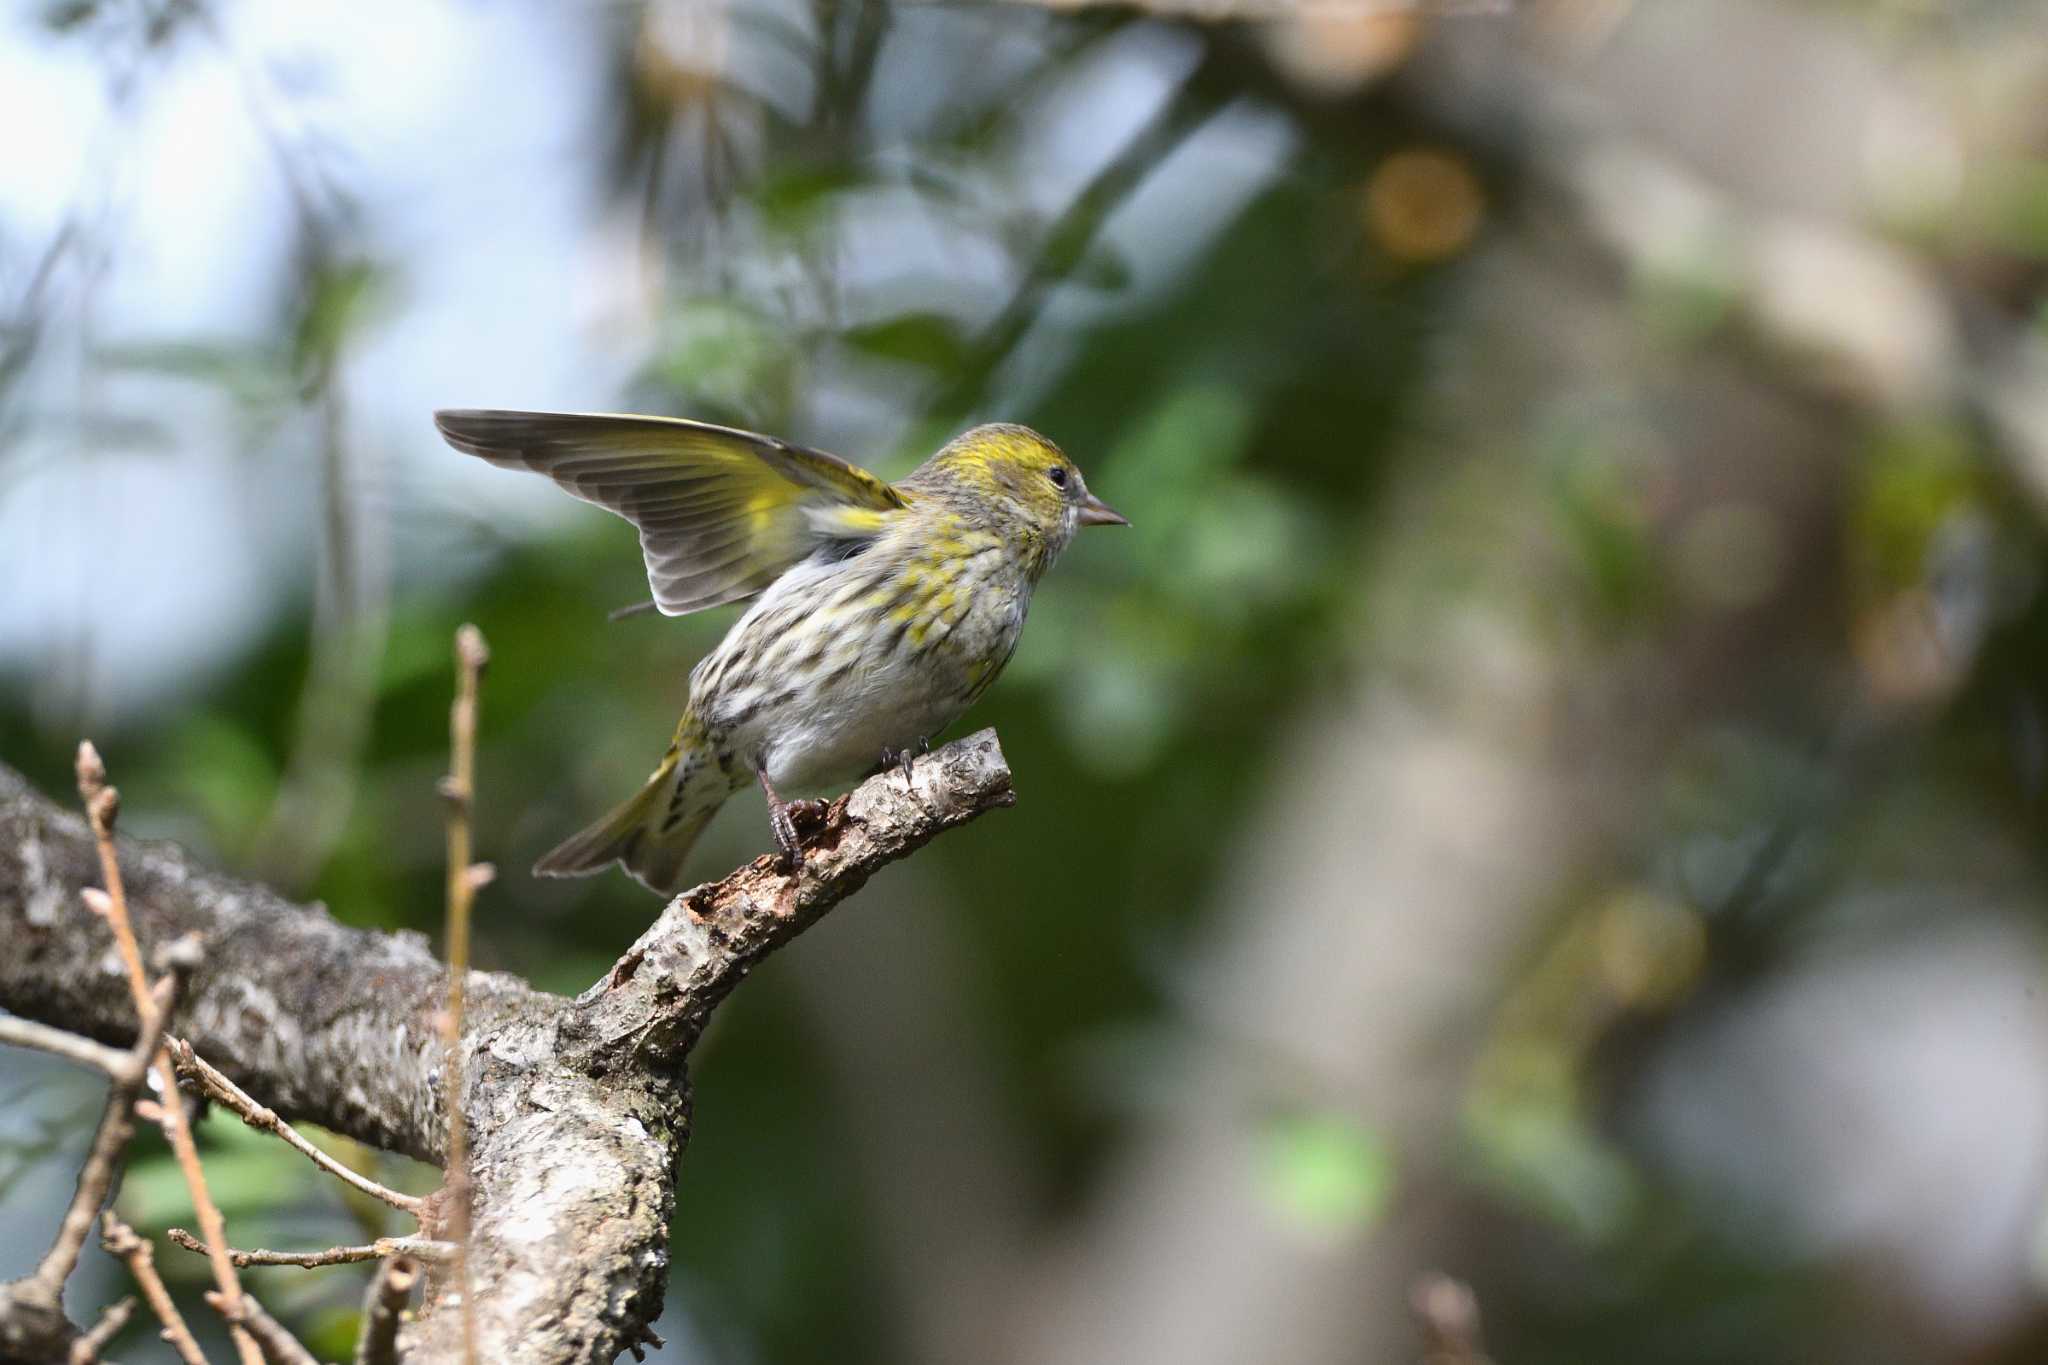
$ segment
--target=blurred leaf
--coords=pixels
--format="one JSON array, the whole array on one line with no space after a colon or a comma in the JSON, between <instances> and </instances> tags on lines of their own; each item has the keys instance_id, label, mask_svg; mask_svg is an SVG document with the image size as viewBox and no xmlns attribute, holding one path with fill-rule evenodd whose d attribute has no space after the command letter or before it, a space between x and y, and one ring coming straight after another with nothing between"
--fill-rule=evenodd
<instances>
[{"instance_id":1,"label":"blurred leaf","mask_svg":"<svg viewBox=\"0 0 2048 1365\"><path fill-rule=\"evenodd\" d=\"M401 603L390 616L377 687L381 696L424 684L433 684L446 677L449 650L448 603L436 600Z\"/></svg>"},{"instance_id":2,"label":"blurred leaf","mask_svg":"<svg viewBox=\"0 0 2048 1365\"><path fill-rule=\"evenodd\" d=\"M1176 680L1158 656L1124 642L1123 646L1090 651L1065 672L1068 678L1067 705L1058 712L1074 749L1097 774L1107 777L1131 777L1155 763L1181 718Z\"/></svg>"},{"instance_id":3,"label":"blurred leaf","mask_svg":"<svg viewBox=\"0 0 2048 1365\"><path fill-rule=\"evenodd\" d=\"M260 829L270 804L275 797L280 774L263 743L241 722L218 713L200 712L176 726L167 739L163 759L156 765L168 773L180 803L203 820L215 847L239 851L252 833Z\"/></svg>"},{"instance_id":4,"label":"blurred leaf","mask_svg":"<svg viewBox=\"0 0 2048 1365\"><path fill-rule=\"evenodd\" d=\"M1610 626L1627 628L1644 624L1664 599L1664 570L1651 536L1652 522L1644 507L1643 474L1635 468L1633 456L1618 455L1595 438L1577 433L1564 438L1552 452L1553 477L1550 482L1559 532L1567 549L1572 553L1590 590L1591 599Z\"/></svg>"},{"instance_id":5,"label":"blurred leaf","mask_svg":"<svg viewBox=\"0 0 2048 1365\"><path fill-rule=\"evenodd\" d=\"M1327 540L1305 504L1276 485L1253 476L1239 475L1220 481L1210 498L1196 508L1168 539L1179 547L1176 572L1164 577L1162 583L1191 605L1204 603L1209 615L1227 618L1249 614L1280 599L1308 590L1327 567Z\"/></svg>"},{"instance_id":6,"label":"blurred leaf","mask_svg":"<svg viewBox=\"0 0 2048 1365\"><path fill-rule=\"evenodd\" d=\"M215 1109L197 1130L208 1190L225 1215L277 1215L306 1191L317 1173L303 1158L275 1138L244 1126L236 1117ZM166 1150L135 1162L124 1179L118 1203L126 1219L145 1229L192 1225L191 1197L175 1158Z\"/></svg>"},{"instance_id":7,"label":"blurred leaf","mask_svg":"<svg viewBox=\"0 0 2048 1365\"><path fill-rule=\"evenodd\" d=\"M1973 173L1964 213L1965 220L1995 246L2020 256L2048 258L2048 162L2031 158L2010 158L1981 166Z\"/></svg>"},{"instance_id":8,"label":"blurred leaf","mask_svg":"<svg viewBox=\"0 0 2048 1365\"><path fill-rule=\"evenodd\" d=\"M964 330L957 320L936 312L911 312L880 322L850 329L842 335L848 345L878 358L921 365L937 370L950 370L959 365L965 353L967 343Z\"/></svg>"},{"instance_id":9,"label":"blurred leaf","mask_svg":"<svg viewBox=\"0 0 2048 1365\"><path fill-rule=\"evenodd\" d=\"M1690 273L1643 271L1638 278L1636 302L1647 324L1674 341L1692 343L1705 341L1729 321L1742 298L1738 277L1731 273L1715 274L1704 269Z\"/></svg>"},{"instance_id":10,"label":"blurred leaf","mask_svg":"<svg viewBox=\"0 0 2048 1365\"><path fill-rule=\"evenodd\" d=\"M275 414L296 402L297 386L277 352L266 346L234 341L190 340L108 345L95 352L96 363L109 370L153 374L211 386L229 398L248 416Z\"/></svg>"},{"instance_id":11,"label":"blurred leaf","mask_svg":"<svg viewBox=\"0 0 2048 1365\"><path fill-rule=\"evenodd\" d=\"M1464 1135L1484 1174L1507 1194L1587 1240L1603 1240L1621 1231L1635 1207L1641 1190L1633 1167L1602 1142L1581 1111L1580 1088L1575 1058L1564 1045L1541 1038L1522 1038L1497 1044L1486 1058L1463 1115Z\"/></svg>"},{"instance_id":12,"label":"blurred leaf","mask_svg":"<svg viewBox=\"0 0 2048 1365\"><path fill-rule=\"evenodd\" d=\"M649 370L650 377L672 390L678 407L692 416L758 428L770 426L791 407L795 390L796 360L784 326L736 302L711 296L683 302L669 319Z\"/></svg>"},{"instance_id":13,"label":"blurred leaf","mask_svg":"<svg viewBox=\"0 0 2048 1365\"><path fill-rule=\"evenodd\" d=\"M304 1321L293 1324L302 1342L318 1360L347 1360L353 1357L362 1319L359 1305L320 1309L310 1314Z\"/></svg>"},{"instance_id":14,"label":"blurred leaf","mask_svg":"<svg viewBox=\"0 0 2048 1365\"><path fill-rule=\"evenodd\" d=\"M1112 457L1120 484L1117 497L1138 527L1159 525L1166 530L1184 521L1189 508L1210 493L1209 479L1227 469L1240 455L1253 417L1245 394L1218 384L1196 383L1176 388L1146 414L1117 446Z\"/></svg>"},{"instance_id":15,"label":"blurred leaf","mask_svg":"<svg viewBox=\"0 0 2048 1365\"><path fill-rule=\"evenodd\" d=\"M390 299L390 279L385 270L363 259L332 264L316 271L311 280L293 336L292 353L295 371L304 377L314 376L330 367L346 341Z\"/></svg>"},{"instance_id":16,"label":"blurred leaf","mask_svg":"<svg viewBox=\"0 0 2048 1365\"><path fill-rule=\"evenodd\" d=\"M1327 1236L1355 1234L1375 1222L1385 1209L1395 1184L1394 1160L1377 1134L1340 1114L1310 1113L1284 1116L1270 1124L1265 1137L1264 1182L1268 1194L1281 1213L1308 1231Z\"/></svg>"},{"instance_id":17,"label":"blurred leaf","mask_svg":"<svg viewBox=\"0 0 2048 1365\"><path fill-rule=\"evenodd\" d=\"M1847 527L1857 589L1877 597L1921 584L1928 570L1928 553L1937 533L1959 509L1974 501L1981 478L1969 436L1952 424L1926 422L1894 425L1879 434L1867 459L1854 468L1861 474Z\"/></svg>"},{"instance_id":18,"label":"blurred leaf","mask_svg":"<svg viewBox=\"0 0 2048 1365\"><path fill-rule=\"evenodd\" d=\"M91 1126L104 1105L103 1089L81 1078L63 1076L39 1079L0 1095L0 1112L26 1116L33 1133L0 1138L0 1201L4 1201L18 1182L44 1161L74 1153L81 1162ZM47 1103L53 1094L75 1095L74 1102L58 1106ZM46 1104L39 1110L28 1103L28 1090L37 1091L36 1098Z\"/></svg>"},{"instance_id":19,"label":"blurred leaf","mask_svg":"<svg viewBox=\"0 0 2048 1365\"><path fill-rule=\"evenodd\" d=\"M870 178L856 165L844 162L802 164L772 173L754 193L753 200L769 230L785 233L798 233L817 225L837 208L839 197L865 186Z\"/></svg>"},{"instance_id":20,"label":"blurred leaf","mask_svg":"<svg viewBox=\"0 0 2048 1365\"><path fill-rule=\"evenodd\" d=\"M95 0L57 0L45 7L42 16L43 23L54 32L67 32L88 23L96 17L99 7Z\"/></svg>"}]
</instances>

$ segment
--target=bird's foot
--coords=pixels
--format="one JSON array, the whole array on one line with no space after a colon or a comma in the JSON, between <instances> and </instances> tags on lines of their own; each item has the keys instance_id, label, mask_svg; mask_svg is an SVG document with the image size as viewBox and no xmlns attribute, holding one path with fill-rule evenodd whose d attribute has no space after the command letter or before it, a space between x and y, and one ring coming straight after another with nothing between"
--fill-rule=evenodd
<instances>
[{"instance_id":1,"label":"bird's foot","mask_svg":"<svg viewBox=\"0 0 2048 1365\"><path fill-rule=\"evenodd\" d=\"M822 826L829 803L812 799L782 800L775 791L764 772L756 772L767 800L771 829L788 871L793 874L801 872L804 859L801 826Z\"/></svg>"},{"instance_id":2,"label":"bird's foot","mask_svg":"<svg viewBox=\"0 0 2048 1365\"><path fill-rule=\"evenodd\" d=\"M915 795L913 766L917 755L930 753L930 742L928 738L920 738L914 749L910 746L895 750L884 750L878 771L885 772L894 767L898 769L902 776L906 793Z\"/></svg>"},{"instance_id":3,"label":"bird's foot","mask_svg":"<svg viewBox=\"0 0 2048 1365\"><path fill-rule=\"evenodd\" d=\"M788 809L780 804L771 804L769 810L771 829L786 866L792 872L800 872L802 864L802 853L801 844Z\"/></svg>"}]
</instances>

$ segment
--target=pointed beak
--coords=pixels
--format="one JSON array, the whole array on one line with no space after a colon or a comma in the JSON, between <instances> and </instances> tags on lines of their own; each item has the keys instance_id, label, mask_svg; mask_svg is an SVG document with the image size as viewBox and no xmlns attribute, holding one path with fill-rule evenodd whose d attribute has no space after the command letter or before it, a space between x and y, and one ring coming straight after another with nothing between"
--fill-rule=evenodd
<instances>
[{"instance_id":1,"label":"pointed beak","mask_svg":"<svg viewBox=\"0 0 2048 1365\"><path fill-rule=\"evenodd\" d=\"M1080 505L1078 521L1080 525L1129 525L1129 520L1091 493Z\"/></svg>"}]
</instances>

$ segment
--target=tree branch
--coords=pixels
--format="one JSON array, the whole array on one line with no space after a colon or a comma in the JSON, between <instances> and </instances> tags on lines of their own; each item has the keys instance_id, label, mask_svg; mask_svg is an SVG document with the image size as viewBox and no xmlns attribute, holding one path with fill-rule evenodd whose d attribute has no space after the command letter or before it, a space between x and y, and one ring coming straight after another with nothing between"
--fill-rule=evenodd
<instances>
[{"instance_id":1,"label":"tree branch","mask_svg":"<svg viewBox=\"0 0 2048 1365\"><path fill-rule=\"evenodd\" d=\"M69 1365L91 1365L100 1359L100 1353L124 1328L137 1307L137 1300L131 1296L120 1300L106 1309L94 1326L78 1338L70 1348Z\"/></svg>"},{"instance_id":2,"label":"tree branch","mask_svg":"<svg viewBox=\"0 0 2048 1365\"><path fill-rule=\"evenodd\" d=\"M133 1130L132 1108L143 1085L151 1057L157 1052L168 1016L197 946L184 941L175 953L165 953L166 965L175 960L179 970L166 972L150 993L149 1024L140 1032L126 1054L116 1053L102 1116L54 1242L32 1275L0 1285L0 1359L61 1358L93 1334L78 1334L63 1311L63 1293L94 1220L116 1183ZM97 1046L74 1038L81 1047Z\"/></svg>"},{"instance_id":3,"label":"tree branch","mask_svg":"<svg viewBox=\"0 0 2048 1365\"><path fill-rule=\"evenodd\" d=\"M362 1315L362 1325L354 1359L355 1365L398 1365L397 1338L403 1315L409 1304L411 1292L419 1277L416 1263L405 1257L391 1257L380 1263L365 1294Z\"/></svg>"},{"instance_id":4,"label":"tree branch","mask_svg":"<svg viewBox=\"0 0 2048 1365\"><path fill-rule=\"evenodd\" d=\"M447 807L446 931L444 952L448 966L447 1002L440 1020L446 1051L450 1087L459 1095L464 1072L462 1050L464 986L468 970L471 914L475 893L490 876L489 866L472 864L471 822L474 808L474 767L479 688L489 653L480 629L465 623L456 633L457 689L451 712L451 771L439 787ZM445 1105L448 1130L445 1152L445 1232L456 1244L454 1279L462 1325L462 1365L477 1365L474 1284L468 1253L470 1200L468 1136L462 1104Z\"/></svg>"},{"instance_id":5,"label":"tree branch","mask_svg":"<svg viewBox=\"0 0 2048 1365\"><path fill-rule=\"evenodd\" d=\"M120 1220L110 1209L102 1215L103 1249L126 1264L162 1326L162 1339L169 1344L183 1365L208 1365L155 1267L153 1245Z\"/></svg>"},{"instance_id":6,"label":"tree branch","mask_svg":"<svg viewBox=\"0 0 2048 1365\"><path fill-rule=\"evenodd\" d=\"M234 1326L245 1328L261 1347L263 1359L270 1365L318 1365L317 1359L286 1329L267 1313L258 1301L246 1291L240 1291L232 1301L222 1291L209 1291L205 1296L208 1302Z\"/></svg>"},{"instance_id":7,"label":"tree branch","mask_svg":"<svg viewBox=\"0 0 2048 1365\"><path fill-rule=\"evenodd\" d=\"M101 867L104 888L81 888L81 897L109 927L129 981L132 1001L144 1033L154 1039L153 1063L169 1088L173 1068L161 1041L176 997L154 998L126 897L115 835L119 797L94 746L88 741L78 745L75 774ZM224 1220L208 1188L185 1106L173 1096L155 1110L156 1120L174 1154L194 1206L195 1217L217 1248L226 1245ZM242 1323L240 1284L231 1263L218 1252L211 1259L223 1314L228 1318L230 1338L243 1365L264 1365L262 1348ZM198 946L182 939L187 969L198 955Z\"/></svg>"},{"instance_id":8,"label":"tree branch","mask_svg":"<svg viewBox=\"0 0 2048 1365\"><path fill-rule=\"evenodd\" d=\"M992 731L982 731L918 759L908 779L893 769L834 802L805 834L808 856L796 877L767 856L675 899L605 977L573 1001L550 995L506 975L469 972L462 1040L464 1117L471 1136L473 1260L479 1359L606 1360L640 1339L662 1307L675 1165L688 1132L687 1056L714 1008L756 963L800 933L880 870L950 828L1013 802L1009 772ZM420 935L356 931L259 887L205 870L173 846L122 841L129 911L145 944L198 931L207 947L174 1026L209 1062L271 1110L426 1160L439 1160L447 1129L440 1105L448 1072L436 1025L448 978ZM17 775L0 766L0 1007L118 1044L134 1039L135 1015L105 923L70 911L98 869L86 823L34 793ZM407 1330L407 1350L446 1360L457 1352L456 1315L428 1310Z\"/></svg>"},{"instance_id":9,"label":"tree branch","mask_svg":"<svg viewBox=\"0 0 2048 1365\"><path fill-rule=\"evenodd\" d=\"M150 1026L142 1030L110 1089L99 1129L81 1171L73 1199L62 1222L56 1242L40 1264L35 1277L54 1302L60 1299L93 1223L113 1187L133 1128L131 1108L144 1082L151 1057L156 1053L169 1007L179 988L179 976L169 972L153 991Z\"/></svg>"},{"instance_id":10,"label":"tree branch","mask_svg":"<svg viewBox=\"0 0 2048 1365\"><path fill-rule=\"evenodd\" d=\"M193 1083L209 1099L236 1114L248 1127L272 1133L321 1169L361 1193L418 1218L427 1200L392 1189L359 1173L318 1148L270 1109L257 1103L249 1094L199 1056L187 1041L173 1038L168 1045L174 1067L180 1079Z\"/></svg>"},{"instance_id":11,"label":"tree branch","mask_svg":"<svg viewBox=\"0 0 2048 1365\"><path fill-rule=\"evenodd\" d=\"M128 1054L117 1048L111 1048L74 1034L29 1020L5 1016L0 1018L0 1046L15 1046L41 1051L118 1079L127 1071Z\"/></svg>"},{"instance_id":12,"label":"tree branch","mask_svg":"<svg viewBox=\"0 0 2048 1365\"><path fill-rule=\"evenodd\" d=\"M310 1268L402 1258L431 1262L453 1262L457 1249L455 1244L418 1237L386 1237L367 1244L335 1246L316 1251L297 1252L228 1248L225 1255L237 1269L255 1266ZM199 1255L211 1255L212 1247L183 1228L170 1227L165 1236L176 1246Z\"/></svg>"}]
</instances>

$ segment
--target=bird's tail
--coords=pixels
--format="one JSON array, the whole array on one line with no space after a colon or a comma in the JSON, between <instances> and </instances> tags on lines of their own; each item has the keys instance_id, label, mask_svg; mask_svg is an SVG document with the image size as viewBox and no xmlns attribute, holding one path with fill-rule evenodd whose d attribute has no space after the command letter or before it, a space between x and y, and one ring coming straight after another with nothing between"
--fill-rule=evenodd
<instances>
[{"instance_id":1,"label":"bird's tail","mask_svg":"<svg viewBox=\"0 0 2048 1365\"><path fill-rule=\"evenodd\" d=\"M592 875L619 861L637 881L660 894L669 894L680 888L684 862L703 829L731 793L732 787L716 763L710 762L691 741L700 738L687 713L662 763L636 794L544 856L533 867L536 876L569 877Z\"/></svg>"}]
</instances>

